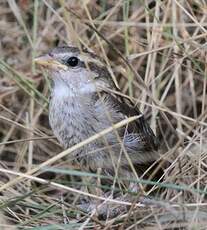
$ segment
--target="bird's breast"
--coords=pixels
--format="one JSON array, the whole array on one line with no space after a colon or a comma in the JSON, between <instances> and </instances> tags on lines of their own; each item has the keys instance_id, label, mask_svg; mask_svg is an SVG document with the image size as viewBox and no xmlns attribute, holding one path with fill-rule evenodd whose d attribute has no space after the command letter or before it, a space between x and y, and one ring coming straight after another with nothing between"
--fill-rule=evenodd
<instances>
[{"instance_id":1,"label":"bird's breast","mask_svg":"<svg viewBox=\"0 0 207 230\"><path fill-rule=\"evenodd\" d=\"M93 113L93 109L90 105L90 99L82 97L68 97L59 99L52 97L50 104L49 113L49 119L51 127L54 133L60 142L64 147L69 147L82 141L86 139L95 133L94 126L96 126L96 119Z\"/></svg>"}]
</instances>

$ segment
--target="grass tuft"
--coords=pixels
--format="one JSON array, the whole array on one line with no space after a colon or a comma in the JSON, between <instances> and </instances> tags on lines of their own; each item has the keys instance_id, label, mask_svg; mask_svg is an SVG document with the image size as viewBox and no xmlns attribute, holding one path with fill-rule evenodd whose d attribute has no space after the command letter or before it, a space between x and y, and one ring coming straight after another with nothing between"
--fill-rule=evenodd
<instances>
[{"instance_id":1,"label":"grass tuft","mask_svg":"<svg viewBox=\"0 0 207 230\"><path fill-rule=\"evenodd\" d=\"M207 154L207 102L206 88L207 70L206 47L207 25L207 1L187 0L189 1L167 0L162 1L142 0L97 1L89 0L67 1L61 0L25 1L1 0L0 6L0 140L0 229L32 229L36 230L69 229L173 229L177 228L202 229L206 228L207 214L206 158ZM35 67L34 58L55 46L57 44L71 44L79 47L84 46L93 50L104 60L114 81L121 90L121 94L132 100L142 111L160 140L161 150L161 162L169 162L164 167L164 174L161 181L139 178L135 181L131 178L114 178L113 192L123 191L133 197L143 199L141 203L115 199L104 196L102 192L112 189L106 184L101 184L100 180L111 180L110 176L103 176L101 172L91 173L79 169L72 164L71 152L115 128L125 125L138 117L127 119L78 144L67 150L63 150L54 137L48 123L48 101L51 82ZM103 208L106 203L129 208L128 212L124 210L114 218L100 221L97 217L95 208L90 212L82 212L77 204L80 199L97 200L97 205ZM140 184L142 189L150 185L150 189L145 191L145 198L122 185L122 180Z\"/></svg>"}]
</instances>

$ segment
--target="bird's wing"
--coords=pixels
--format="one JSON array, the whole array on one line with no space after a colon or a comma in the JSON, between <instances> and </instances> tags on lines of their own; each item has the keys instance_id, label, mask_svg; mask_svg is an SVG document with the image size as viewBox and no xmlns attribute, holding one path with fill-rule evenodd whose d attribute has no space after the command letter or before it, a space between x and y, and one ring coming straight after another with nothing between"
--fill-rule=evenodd
<instances>
[{"instance_id":1,"label":"bird's wing","mask_svg":"<svg viewBox=\"0 0 207 230\"><path fill-rule=\"evenodd\" d=\"M128 99L116 94L110 93L111 100L112 100L114 105L116 105L116 109L123 114L128 117L134 116L141 115L137 120L129 124L127 130L127 134L126 138L129 140L136 142L136 139L139 143L140 144L136 147L141 151L150 152L158 151L159 145L158 139L155 135L147 122L144 117L136 106L134 106L132 102Z\"/></svg>"}]
</instances>

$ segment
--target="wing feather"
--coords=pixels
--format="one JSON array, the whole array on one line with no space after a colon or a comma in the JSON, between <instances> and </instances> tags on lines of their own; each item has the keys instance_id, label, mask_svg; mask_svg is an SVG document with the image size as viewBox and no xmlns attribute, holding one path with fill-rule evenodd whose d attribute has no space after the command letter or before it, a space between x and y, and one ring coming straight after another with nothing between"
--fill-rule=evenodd
<instances>
[{"instance_id":1,"label":"wing feather","mask_svg":"<svg viewBox=\"0 0 207 230\"><path fill-rule=\"evenodd\" d=\"M119 111L128 117L139 115L142 115L137 120L133 122L128 125L127 133L129 134L133 134L133 136L138 138L140 143L140 148L142 145L143 150L148 151L158 151L159 147L159 142L157 138L142 114L137 107L138 106L134 106L132 102L126 98L123 98L122 96L111 93L110 92L110 96L113 101L113 103Z\"/></svg>"}]
</instances>

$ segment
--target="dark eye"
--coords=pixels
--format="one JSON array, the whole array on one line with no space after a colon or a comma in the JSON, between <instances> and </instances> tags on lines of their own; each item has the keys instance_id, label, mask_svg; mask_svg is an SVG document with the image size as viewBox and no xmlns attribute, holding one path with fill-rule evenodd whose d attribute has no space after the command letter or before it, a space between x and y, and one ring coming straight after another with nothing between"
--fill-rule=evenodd
<instances>
[{"instance_id":1,"label":"dark eye","mask_svg":"<svg viewBox=\"0 0 207 230\"><path fill-rule=\"evenodd\" d=\"M73 67L77 66L79 62L79 59L76 57L75 56L68 58L66 61L67 65Z\"/></svg>"}]
</instances>

